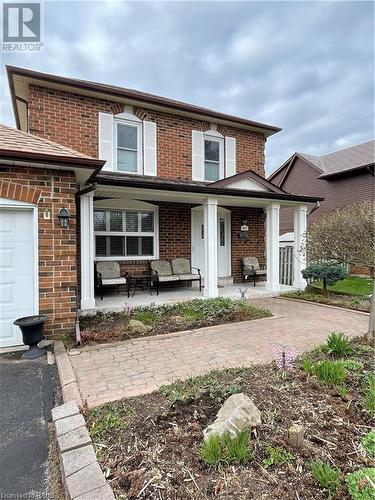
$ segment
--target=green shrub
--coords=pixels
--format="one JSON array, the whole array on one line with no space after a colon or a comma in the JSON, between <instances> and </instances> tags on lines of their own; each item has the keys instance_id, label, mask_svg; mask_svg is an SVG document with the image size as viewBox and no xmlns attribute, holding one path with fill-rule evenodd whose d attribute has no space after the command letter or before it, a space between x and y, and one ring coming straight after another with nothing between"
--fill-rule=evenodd
<instances>
[{"instance_id":1,"label":"green shrub","mask_svg":"<svg viewBox=\"0 0 375 500\"><path fill-rule=\"evenodd\" d=\"M274 447L268 446L266 449L266 458L262 462L265 468L274 465L281 465L287 463L295 458L294 455L288 452L282 447Z\"/></svg>"},{"instance_id":2,"label":"green shrub","mask_svg":"<svg viewBox=\"0 0 375 500\"><path fill-rule=\"evenodd\" d=\"M370 374L366 377L364 387L364 393L363 397L364 401L364 405L365 409L369 412L371 416L375 416L375 375L371 374Z\"/></svg>"},{"instance_id":3,"label":"green shrub","mask_svg":"<svg viewBox=\"0 0 375 500\"><path fill-rule=\"evenodd\" d=\"M326 293L327 285L334 285L337 281L345 279L347 274L344 268L340 265L336 263L315 263L308 266L302 273L304 279L321 280L323 283L323 292Z\"/></svg>"},{"instance_id":4,"label":"green shrub","mask_svg":"<svg viewBox=\"0 0 375 500\"><path fill-rule=\"evenodd\" d=\"M208 466L217 467L224 463L230 464L231 463L241 465L247 464L252 459L252 455L249 446L249 441L250 435L248 429L239 433L235 437L231 437L229 433L220 436L217 434L212 434L202 444L200 451L201 458Z\"/></svg>"},{"instance_id":5,"label":"green shrub","mask_svg":"<svg viewBox=\"0 0 375 500\"><path fill-rule=\"evenodd\" d=\"M312 460L310 463L310 469L314 478L322 488L326 489L328 494L328 498L332 498L339 486L340 482L340 478L341 474L339 470L328 463L320 460Z\"/></svg>"},{"instance_id":6,"label":"green shrub","mask_svg":"<svg viewBox=\"0 0 375 500\"><path fill-rule=\"evenodd\" d=\"M343 360L341 361L344 368L350 371L358 372L362 371L364 367L363 363L362 363L358 361L349 359L350 360Z\"/></svg>"},{"instance_id":7,"label":"green shrub","mask_svg":"<svg viewBox=\"0 0 375 500\"><path fill-rule=\"evenodd\" d=\"M347 482L348 490L350 495L353 500L375 500L375 468L365 468L356 471L347 475Z\"/></svg>"},{"instance_id":8,"label":"green shrub","mask_svg":"<svg viewBox=\"0 0 375 500\"><path fill-rule=\"evenodd\" d=\"M340 386L344 384L346 374L343 366L341 362L337 361L324 360L315 364L314 370L318 380L330 386Z\"/></svg>"},{"instance_id":9,"label":"green shrub","mask_svg":"<svg viewBox=\"0 0 375 500\"><path fill-rule=\"evenodd\" d=\"M375 431L373 430L364 435L361 439L361 443L366 452L371 456L375 457Z\"/></svg>"},{"instance_id":10,"label":"green shrub","mask_svg":"<svg viewBox=\"0 0 375 500\"><path fill-rule=\"evenodd\" d=\"M224 461L224 457L222 443L220 437L217 435L213 434L208 437L208 439L204 441L201 447L200 454L202 459L207 465L215 467L219 466L220 463Z\"/></svg>"},{"instance_id":11,"label":"green shrub","mask_svg":"<svg viewBox=\"0 0 375 500\"><path fill-rule=\"evenodd\" d=\"M343 332L331 332L327 339L327 344L328 352L333 356L337 358L348 357L353 351L353 350L350 344L349 337L345 336Z\"/></svg>"},{"instance_id":12,"label":"green shrub","mask_svg":"<svg viewBox=\"0 0 375 500\"><path fill-rule=\"evenodd\" d=\"M300 360L302 370L308 375L313 375L314 373L314 364L313 362L309 357L305 355Z\"/></svg>"}]
</instances>

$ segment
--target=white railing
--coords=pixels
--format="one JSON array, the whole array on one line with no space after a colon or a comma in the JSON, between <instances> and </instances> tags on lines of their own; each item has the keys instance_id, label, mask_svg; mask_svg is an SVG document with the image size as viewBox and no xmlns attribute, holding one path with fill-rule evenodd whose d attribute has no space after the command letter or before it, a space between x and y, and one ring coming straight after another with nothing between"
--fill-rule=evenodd
<instances>
[{"instance_id":1,"label":"white railing","mask_svg":"<svg viewBox=\"0 0 375 500\"><path fill-rule=\"evenodd\" d=\"M284 247L280 247L280 261L279 265L280 271L280 283L284 285L293 285L293 246L286 246Z\"/></svg>"}]
</instances>

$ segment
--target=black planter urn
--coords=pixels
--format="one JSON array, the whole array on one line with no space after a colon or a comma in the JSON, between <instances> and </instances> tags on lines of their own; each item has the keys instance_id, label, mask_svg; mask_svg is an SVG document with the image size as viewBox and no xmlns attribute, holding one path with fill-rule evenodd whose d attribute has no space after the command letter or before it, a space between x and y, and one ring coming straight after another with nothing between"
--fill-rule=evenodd
<instances>
[{"instance_id":1,"label":"black planter urn","mask_svg":"<svg viewBox=\"0 0 375 500\"><path fill-rule=\"evenodd\" d=\"M47 319L47 315L36 315L32 316L24 317L18 319L14 321L14 325L18 326L21 330L24 344L29 346L29 350L24 353L22 357L24 359L34 359L38 358L42 356L46 353L45 349L39 348L37 344L43 339L44 324Z\"/></svg>"}]
</instances>

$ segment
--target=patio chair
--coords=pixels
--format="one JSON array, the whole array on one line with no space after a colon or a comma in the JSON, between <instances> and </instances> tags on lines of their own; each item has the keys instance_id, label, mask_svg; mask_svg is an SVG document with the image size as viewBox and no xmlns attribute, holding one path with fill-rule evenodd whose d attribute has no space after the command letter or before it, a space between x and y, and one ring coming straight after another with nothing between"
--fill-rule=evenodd
<instances>
[{"instance_id":1,"label":"patio chair","mask_svg":"<svg viewBox=\"0 0 375 500\"><path fill-rule=\"evenodd\" d=\"M119 262L113 261L104 261L102 262L97 262L95 268L96 281L96 285L100 292L101 300L103 300L103 291L104 287L109 287L118 286L118 294L120 291L120 286L128 284L127 272L122 276Z\"/></svg>"},{"instance_id":2,"label":"patio chair","mask_svg":"<svg viewBox=\"0 0 375 500\"><path fill-rule=\"evenodd\" d=\"M267 275L267 271L264 269L260 269L259 260L255 257L248 256L250 257L245 257L241 259L241 270L244 284L247 279L254 279L254 286L256 286L256 282L259 281L259 278Z\"/></svg>"},{"instance_id":3,"label":"patio chair","mask_svg":"<svg viewBox=\"0 0 375 500\"><path fill-rule=\"evenodd\" d=\"M172 263L166 260L159 260L151 261L150 264L151 271L155 278L157 293L159 296L159 283L178 282L186 282L199 281L199 289L201 292L201 279L200 270L197 268L192 268L188 259L180 258L172 259ZM193 270L197 271L194 274Z\"/></svg>"}]
</instances>

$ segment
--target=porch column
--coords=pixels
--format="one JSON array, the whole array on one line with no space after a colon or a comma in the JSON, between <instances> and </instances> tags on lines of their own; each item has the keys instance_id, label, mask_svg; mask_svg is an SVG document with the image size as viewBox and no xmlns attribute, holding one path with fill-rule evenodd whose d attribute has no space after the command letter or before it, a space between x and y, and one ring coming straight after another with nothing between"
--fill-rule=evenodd
<instances>
[{"instance_id":1,"label":"porch column","mask_svg":"<svg viewBox=\"0 0 375 500\"><path fill-rule=\"evenodd\" d=\"M208 198L203 205L204 211L204 220L205 236L204 240L205 262L204 290L203 293L206 297L218 297L218 292L217 253L217 199Z\"/></svg>"},{"instance_id":2,"label":"porch column","mask_svg":"<svg viewBox=\"0 0 375 500\"><path fill-rule=\"evenodd\" d=\"M94 192L91 192L80 197L80 255L81 259L80 266L81 274L80 279L81 301L81 310L90 309L95 308L94 283L94 254L93 201Z\"/></svg>"},{"instance_id":3,"label":"porch column","mask_svg":"<svg viewBox=\"0 0 375 500\"><path fill-rule=\"evenodd\" d=\"M279 262L279 219L280 207L279 203L271 203L266 210L266 247L267 269L267 282L266 287L268 291L275 292L280 291Z\"/></svg>"},{"instance_id":4,"label":"porch column","mask_svg":"<svg viewBox=\"0 0 375 500\"><path fill-rule=\"evenodd\" d=\"M302 251L302 247L303 241L307 226L307 205L298 205L294 212L294 237L293 260L293 286L303 290L307 284L306 280L302 276L301 271L306 268L306 258L305 251Z\"/></svg>"}]
</instances>

